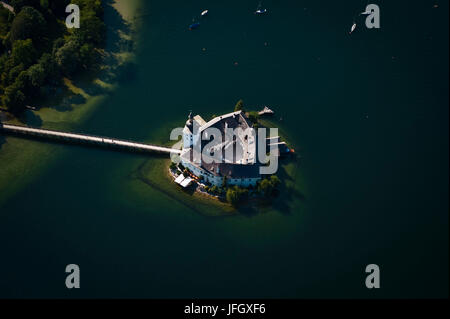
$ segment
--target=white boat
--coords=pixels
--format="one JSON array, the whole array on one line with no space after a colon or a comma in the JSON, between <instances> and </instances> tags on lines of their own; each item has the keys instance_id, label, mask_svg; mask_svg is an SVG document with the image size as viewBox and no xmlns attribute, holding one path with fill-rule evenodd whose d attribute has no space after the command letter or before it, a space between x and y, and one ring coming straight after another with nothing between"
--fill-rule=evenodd
<instances>
[{"instance_id":1,"label":"white boat","mask_svg":"<svg viewBox=\"0 0 450 319\"><path fill-rule=\"evenodd\" d=\"M356 28L357 24L356 26L356 23L354 23L351 28L351 32L350 30L349 34L352 34Z\"/></svg>"},{"instance_id":2,"label":"white boat","mask_svg":"<svg viewBox=\"0 0 450 319\"><path fill-rule=\"evenodd\" d=\"M261 0L258 4L257 8L255 12L255 14L259 15L267 13L267 9L263 9L262 6Z\"/></svg>"},{"instance_id":3,"label":"white boat","mask_svg":"<svg viewBox=\"0 0 450 319\"><path fill-rule=\"evenodd\" d=\"M203 12L202 10L201 16L206 16L207 15L209 11L208 10L204 10Z\"/></svg>"}]
</instances>

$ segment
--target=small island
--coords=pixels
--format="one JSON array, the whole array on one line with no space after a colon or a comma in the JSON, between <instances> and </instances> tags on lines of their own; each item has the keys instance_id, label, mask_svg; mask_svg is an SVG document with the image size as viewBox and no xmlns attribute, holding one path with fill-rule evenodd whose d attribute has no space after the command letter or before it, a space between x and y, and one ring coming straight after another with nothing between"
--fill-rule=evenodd
<instances>
[{"instance_id":1,"label":"small island","mask_svg":"<svg viewBox=\"0 0 450 319\"><path fill-rule=\"evenodd\" d=\"M261 174L260 167L265 165L257 160L258 143L257 128L263 128L258 121L259 116L274 113L266 106L262 112L244 112L242 99L236 105L234 112L214 117L207 122L199 115L194 116L190 113L183 130L183 143L179 163L172 162L169 168L170 174L174 178L174 182L184 188L195 188L195 191L215 197L232 205L236 206L251 199L269 199L277 194L281 182L276 174ZM275 149L276 156L281 157L292 156L295 152L280 140L280 136L265 136L265 147ZM219 133L221 139L214 144L205 142L205 137L210 141L217 137L208 136L210 131ZM237 132L230 136L230 131ZM199 142L202 136L203 143ZM248 132L255 132L254 135Z\"/></svg>"}]
</instances>

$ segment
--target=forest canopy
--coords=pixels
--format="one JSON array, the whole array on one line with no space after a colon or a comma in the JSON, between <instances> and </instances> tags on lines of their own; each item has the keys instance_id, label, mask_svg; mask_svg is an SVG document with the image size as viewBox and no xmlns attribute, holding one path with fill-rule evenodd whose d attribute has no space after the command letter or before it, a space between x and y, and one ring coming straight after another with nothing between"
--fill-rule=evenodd
<instances>
[{"instance_id":1,"label":"forest canopy","mask_svg":"<svg viewBox=\"0 0 450 319\"><path fill-rule=\"evenodd\" d=\"M61 85L63 77L72 77L81 72L98 67L104 42L106 29L103 19L103 6L101 0L13 0L9 2L15 12L13 12L0 4L0 95L2 107L16 115L20 114L35 99L44 96ZM65 24L65 20L68 14L65 9L71 2L75 3L80 7L81 25L80 29L68 29Z\"/></svg>"}]
</instances>

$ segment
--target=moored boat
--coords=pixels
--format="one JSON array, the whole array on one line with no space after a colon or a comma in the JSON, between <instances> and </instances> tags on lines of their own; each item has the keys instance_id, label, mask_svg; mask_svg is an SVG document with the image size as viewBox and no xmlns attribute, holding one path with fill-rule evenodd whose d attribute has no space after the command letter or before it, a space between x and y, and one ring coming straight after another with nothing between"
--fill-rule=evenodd
<instances>
[{"instance_id":1,"label":"moored boat","mask_svg":"<svg viewBox=\"0 0 450 319\"><path fill-rule=\"evenodd\" d=\"M201 24L197 22L195 23L194 23L190 25L189 26L189 30L193 30L198 28L200 25Z\"/></svg>"}]
</instances>

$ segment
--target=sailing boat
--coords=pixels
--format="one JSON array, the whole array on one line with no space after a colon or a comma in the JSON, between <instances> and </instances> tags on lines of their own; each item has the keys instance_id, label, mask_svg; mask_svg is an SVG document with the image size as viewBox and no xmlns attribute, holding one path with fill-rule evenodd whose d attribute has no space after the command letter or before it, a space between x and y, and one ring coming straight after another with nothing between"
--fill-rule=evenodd
<instances>
[{"instance_id":1,"label":"sailing boat","mask_svg":"<svg viewBox=\"0 0 450 319\"><path fill-rule=\"evenodd\" d=\"M360 19L360 16L364 16L371 15L372 13L372 11L368 9L370 1L369 1L364 12L360 12L357 16L354 17L354 22L349 33L350 34L352 34L355 30L357 26L355 20Z\"/></svg>"},{"instance_id":2,"label":"sailing boat","mask_svg":"<svg viewBox=\"0 0 450 319\"><path fill-rule=\"evenodd\" d=\"M255 12L255 14L259 15L267 13L267 9L262 9L261 6L261 2L259 2L257 9Z\"/></svg>"},{"instance_id":3,"label":"sailing boat","mask_svg":"<svg viewBox=\"0 0 450 319\"><path fill-rule=\"evenodd\" d=\"M351 31L348 33L351 34L355 31L357 25L358 24L354 23L351 28Z\"/></svg>"}]
</instances>

